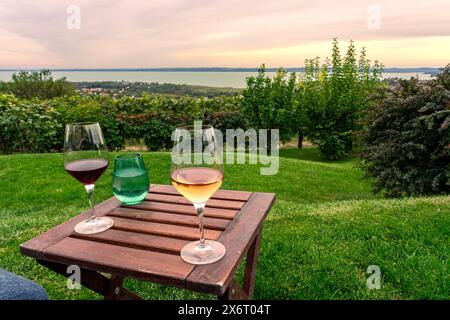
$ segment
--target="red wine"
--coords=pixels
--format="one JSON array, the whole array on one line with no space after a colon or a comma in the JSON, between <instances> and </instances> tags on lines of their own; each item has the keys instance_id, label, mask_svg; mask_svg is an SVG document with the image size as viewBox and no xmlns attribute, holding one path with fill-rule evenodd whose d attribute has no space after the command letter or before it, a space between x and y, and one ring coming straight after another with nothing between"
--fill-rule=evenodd
<instances>
[{"instance_id":1,"label":"red wine","mask_svg":"<svg viewBox=\"0 0 450 320\"><path fill-rule=\"evenodd\" d=\"M75 178L82 183L86 185L93 184L97 181L106 169L108 165L108 161L104 159L85 159L81 160L78 160L67 163L65 166L66 171Z\"/></svg>"}]
</instances>

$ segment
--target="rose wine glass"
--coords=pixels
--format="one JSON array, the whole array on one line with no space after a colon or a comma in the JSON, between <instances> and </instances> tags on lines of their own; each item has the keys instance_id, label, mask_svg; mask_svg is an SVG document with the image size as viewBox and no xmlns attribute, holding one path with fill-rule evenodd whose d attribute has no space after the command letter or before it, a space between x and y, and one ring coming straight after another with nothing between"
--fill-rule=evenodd
<instances>
[{"instance_id":1,"label":"rose wine glass","mask_svg":"<svg viewBox=\"0 0 450 320\"><path fill-rule=\"evenodd\" d=\"M74 229L77 233L84 234L92 234L101 232L110 228L114 222L112 219L105 217L96 217L95 215L93 195L95 183L105 171L109 162L109 156L107 147L99 124L94 122L76 123L66 125L64 143L64 166L66 171L72 176L84 185L88 195L92 214L90 218L77 224Z\"/></svg>"},{"instance_id":2,"label":"rose wine glass","mask_svg":"<svg viewBox=\"0 0 450 320\"><path fill-rule=\"evenodd\" d=\"M192 242L183 247L181 251L181 258L186 262L197 265L209 264L219 260L225 255L226 249L220 242L205 239L205 235L203 223L204 210L206 203L214 193L218 190L222 183L223 177L222 152L217 143L213 126L197 126L177 127L173 135L174 145L172 152L172 170L171 177L172 185L188 200L193 203L199 219L200 239L199 241Z\"/></svg>"}]
</instances>

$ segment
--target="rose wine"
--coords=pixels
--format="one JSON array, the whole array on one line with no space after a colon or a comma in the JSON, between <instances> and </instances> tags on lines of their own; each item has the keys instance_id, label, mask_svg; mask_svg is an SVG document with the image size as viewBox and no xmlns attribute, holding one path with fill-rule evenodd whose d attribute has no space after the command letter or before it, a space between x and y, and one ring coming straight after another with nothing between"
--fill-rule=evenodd
<instances>
[{"instance_id":1,"label":"rose wine","mask_svg":"<svg viewBox=\"0 0 450 320\"><path fill-rule=\"evenodd\" d=\"M222 183L223 179L223 173L219 170L211 168L195 167L190 168L183 168L174 171L171 176L172 184L183 196L194 204L203 203L205 202L218 190Z\"/></svg>"},{"instance_id":2,"label":"rose wine","mask_svg":"<svg viewBox=\"0 0 450 320\"><path fill-rule=\"evenodd\" d=\"M65 170L71 175L75 178L82 183L86 185L93 184L97 181L106 169L108 165L108 161L104 159L85 159L81 160L76 160L65 164Z\"/></svg>"}]
</instances>

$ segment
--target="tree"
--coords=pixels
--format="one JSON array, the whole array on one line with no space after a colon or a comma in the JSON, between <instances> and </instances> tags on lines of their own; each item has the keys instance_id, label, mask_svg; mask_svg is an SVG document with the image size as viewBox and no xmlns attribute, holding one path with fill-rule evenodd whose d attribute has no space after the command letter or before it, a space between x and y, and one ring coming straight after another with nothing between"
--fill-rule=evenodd
<instances>
[{"instance_id":1,"label":"tree","mask_svg":"<svg viewBox=\"0 0 450 320\"><path fill-rule=\"evenodd\" d=\"M73 85L68 82L65 77L55 80L52 75L51 71L47 70L42 70L38 71L21 71L12 75L12 81L3 83L0 87L0 91L11 93L15 96L19 98L29 99L34 98L49 99L61 96L69 96L75 94L75 89Z\"/></svg>"},{"instance_id":2,"label":"tree","mask_svg":"<svg viewBox=\"0 0 450 320\"><path fill-rule=\"evenodd\" d=\"M265 74L265 65L263 64L260 68L256 77L251 77L247 78L247 85L243 92L242 111L247 121L249 126L255 129L280 129L280 139L283 141L289 141L296 132L296 125L294 104L296 83L296 76L294 72L288 76L287 72L282 68L278 69L273 79Z\"/></svg>"},{"instance_id":3,"label":"tree","mask_svg":"<svg viewBox=\"0 0 450 320\"><path fill-rule=\"evenodd\" d=\"M351 40L346 53L342 58L339 48L338 40L334 39L333 43L331 60L327 59L321 66L319 57L305 60L305 70L299 85L299 100L300 108L306 116L308 138L319 146L322 153L329 159L337 159L345 157L352 151L354 134L360 129L359 119L363 110L368 107L370 94L381 84L380 78L382 66L377 60L372 66L366 56L365 49L362 49L358 62L355 47Z\"/></svg>"}]
</instances>

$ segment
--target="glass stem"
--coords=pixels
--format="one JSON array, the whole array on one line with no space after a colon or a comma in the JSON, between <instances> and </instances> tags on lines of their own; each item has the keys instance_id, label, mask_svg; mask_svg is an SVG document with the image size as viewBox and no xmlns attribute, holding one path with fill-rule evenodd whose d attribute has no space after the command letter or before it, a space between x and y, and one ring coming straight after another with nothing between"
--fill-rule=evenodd
<instances>
[{"instance_id":1,"label":"glass stem","mask_svg":"<svg viewBox=\"0 0 450 320\"><path fill-rule=\"evenodd\" d=\"M200 238L200 248L205 248L205 242L204 225L203 220L205 203L200 203L202 204L194 204L194 206L196 209L197 214L199 218L199 222Z\"/></svg>"},{"instance_id":2,"label":"glass stem","mask_svg":"<svg viewBox=\"0 0 450 320\"><path fill-rule=\"evenodd\" d=\"M88 194L89 202L91 210L91 217L88 219L91 220L95 219L94 199L93 197L94 191L94 189L95 185L93 184L88 184L90 185L85 185L85 188Z\"/></svg>"}]
</instances>

